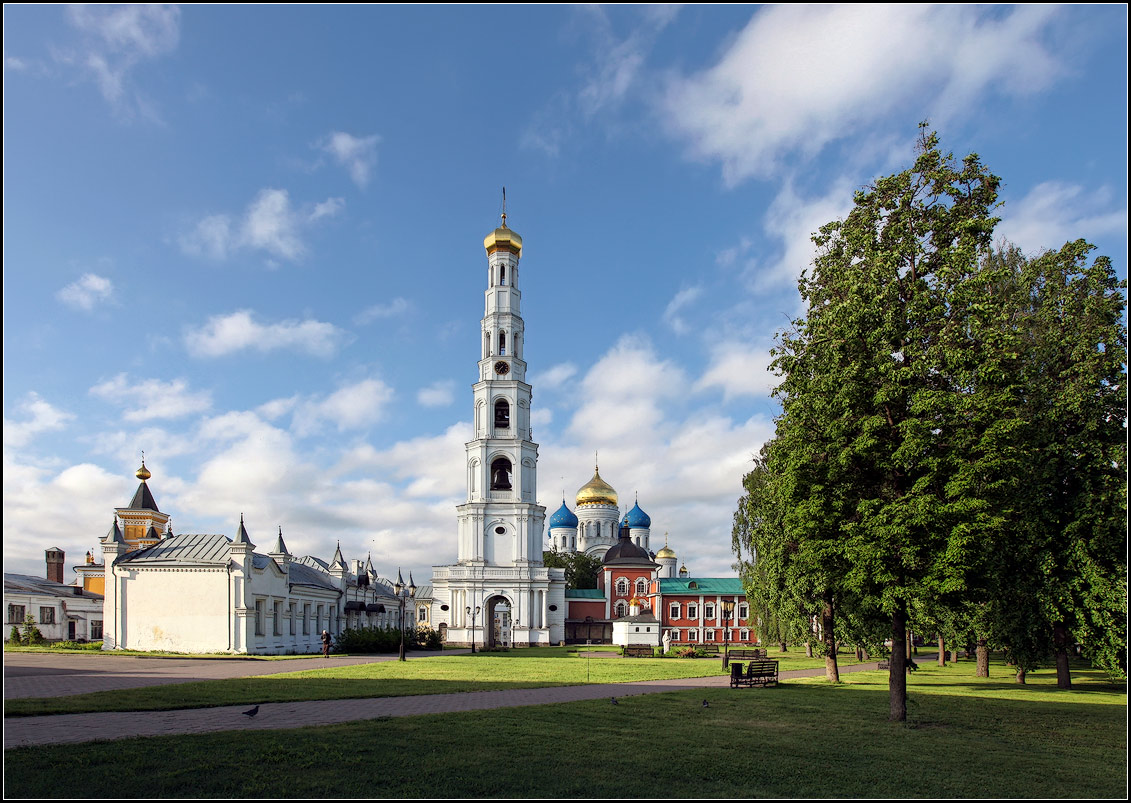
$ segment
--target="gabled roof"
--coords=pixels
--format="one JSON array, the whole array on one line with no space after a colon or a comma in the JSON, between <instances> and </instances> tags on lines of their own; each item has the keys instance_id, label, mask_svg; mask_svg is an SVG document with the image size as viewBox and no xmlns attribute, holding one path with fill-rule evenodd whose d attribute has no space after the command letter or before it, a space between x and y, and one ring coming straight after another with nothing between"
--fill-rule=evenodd
<instances>
[{"instance_id":1,"label":"gabled roof","mask_svg":"<svg viewBox=\"0 0 1131 803\"><path fill-rule=\"evenodd\" d=\"M746 595L740 578L661 578L659 589L661 594L709 594Z\"/></svg>"},{"instance_id":2,"label":"gabled roof","mask_svg":"<svg viewBox=\"0 0 1131 803\"><path fill-rule=\"evenodd\" d=\"M104 600L104 595L86 591L75 593L76 586L65 585L43 578L25 575L4 573L4 593L43 595L61 597L68 599L79 598L94 600Z\"/></svg>"}]
</instances>

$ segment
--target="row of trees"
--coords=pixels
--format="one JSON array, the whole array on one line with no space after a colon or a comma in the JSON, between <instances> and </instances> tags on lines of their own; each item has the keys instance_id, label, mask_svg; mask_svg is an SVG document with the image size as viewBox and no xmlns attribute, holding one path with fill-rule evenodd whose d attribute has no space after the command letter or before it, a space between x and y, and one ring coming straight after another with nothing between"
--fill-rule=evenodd
<instances>
[{"instance_id":1,"label":"row of trees","mask_svg":"<svg viewBox=\"0 0 1131 803\"><path fill-rule=\"evenodd\" d=\"M814 620L820 622L829 679L836 680L836 640L878 647L891 638L890 719L906 718L906 627L1003 649L1022 675L1055 654L1061 685L1068 685L1067 650L1078 642L1093 664L1126 676L1126 329L1122 288L1106 256L1088 260L1093 247L1081 240L1030 259L1008 244L992 244L999 180L973 154L958 163L924 127L914 166L859 192L848 218L824 226L814 238L818 256L798 284L808 312L778 338L773 367L782 380L775 393L783 406L775 434L756 459L736 514L733 539L750 597L770 627L812 637Z\"/></svg>"}]
</instances>

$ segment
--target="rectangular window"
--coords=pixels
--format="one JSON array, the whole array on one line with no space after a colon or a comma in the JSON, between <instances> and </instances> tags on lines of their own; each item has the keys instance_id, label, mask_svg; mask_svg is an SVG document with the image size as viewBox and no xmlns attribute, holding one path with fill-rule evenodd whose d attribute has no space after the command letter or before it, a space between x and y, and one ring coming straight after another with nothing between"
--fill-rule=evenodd
<instances>
[{"instance_id":1,"label":"rectangular window","mask_svg":"<svg viewBox=\"0 0 1131 803\"><path fill-rule=\"evenodd\" d=\"M282 602L276 600L273 604L273 634L277 636L281 635Z\"/></svg>"},{"instance_id":2,"label":"rectangular window","mask_svg":"<svg viewBox=\"0 0 1131 803\"><path fill-rule=\"evenodd\" d=\"M741 641L745 642L749 641L749 630L744 628L740 630L740 637Z\"/></svg>"},{"instance_id":3,"label":"rectangular window","mask_svg":"<svg viewBox=\"0 0 1131 803\"><path fill-rule=\"evenodd\" d=\"M315 632L320 634L321 630L327 629L323 627L323 605L319 604L316 609L315 628Z\"/></svg>"},{"instance_id":4,"label":"rectangular window","mask_svg":"<svg viewBox=\"0 0 1131 803\"><path fill-rule=\"evenodd\" d=\"M20 605L8 604L8 623L13 624L22 624L25 618L25 606Z\"/></svg>"},{"instance_id":5,"label":"rectangular window","mask_svg":"<svg viewBox=\"0 0 1131 803\"><path fill-rule=\"evenodd\" d=\"M310 615L311 605L305 602L303 611L302 628L303 635L309 635L310 629Z\"/></svg>"},{"instance_id":6,"label":"rectangular window","mask_svg":"<svg viewBox=\"0 0 1131 803\"><path fill-rule=\"evenodd\" d=\"M294 602L290 602L289 607L289 632L293 637L296 633L297 603Z\"/></svg>"},{"instance_id":7,"label":"rectangular window","mask_svg":"<svg viewBox=\"0 0 1131 803\"><path fill-rule=\"evenodd\" d=\"M745 620L749 618L749 609L747 603L742 603L738 608L740 620Z\"/></svg>"},{"instance_id":8,"label":"rectangular window","mask_svg":"<svg viewBox=\"0 0 1131 803\"><path fill-rule=\"evenodd\" d=\"M715 611L714 604L708 603L704 605L704 618L708 620L713 620L715 617Z\"/></svg>"},{"instance_id":9,"label":"rectangular window","mask_svg":"<svg viewBox=\"0 0 1131 803\"><path fill-rule=\"evenodd\" d=\"M687 619L696 619L698 616L698 606L693 603L688 603L687 608Z\"/></svg>"},{"instance_id":10,"label":"rectangular window","mask_svg":"<svg viewBox=\"0 0 1131 803\"><path fill-rule=\"evenodd\" d=\"M427 622L427 607L421 606L418 610L418 622Z\"/></svg>"},{"instance_id":11,"label":"rectangular window","mask_svg":"<svg viewBox=\"0 0 1131 803\"><path fill-rule=\"evenodd\" d=\"M680 607L679 603L671 603L669 611L669 619L675 620L680 618Z\"/></svg>"},{"instance_id":12,"label":"rectangular window","mask_svg":"<svg viewBox=\"0 0 1131 803\"><path fill-rule=\"evenodd\" d=\"M698 639L698 631L694 629L688 631L688 642L696 642Z\"/></svg>"},{"instance_id":13,"label":"rectangular window","mask_svg":"<svg viewBox=\"0 0 1131 803\"><path fill-rule=\"evenodd\" d=\"M255 605L255 635L260 636L265 635L264 624L264 600L256 600Z\"/></svg>"},{"instance_id":14,"label":"rectangular window","mask_svg":"<svg viewBox=\"0 0 1131 803\"><path fill-rule=\"evenodd\" d=\"M51 625L55 624L55 611L54 607L40 607L40 624Z\"/></svg>"},{"instance_id":15,"label":"rectangular window","mask_svg":"<svg viewBox=\"0 0 1131 803\"><path fill-rule=\"evenodd\" d=\"M715 632L712 628L705 631L706 635L706 641L715 641Z\"/></svg>"},{"instance_id":16,"label":"rectangular window","mask_svg":"<svg viewBox=\"0 0 1131 803\"><path fill-rule=\"evenodd\" d=\"M103 637L103 620L92 620L90 623L90 630L89 637L91 641L101 640Z\"/></svg>"}]
</instances>

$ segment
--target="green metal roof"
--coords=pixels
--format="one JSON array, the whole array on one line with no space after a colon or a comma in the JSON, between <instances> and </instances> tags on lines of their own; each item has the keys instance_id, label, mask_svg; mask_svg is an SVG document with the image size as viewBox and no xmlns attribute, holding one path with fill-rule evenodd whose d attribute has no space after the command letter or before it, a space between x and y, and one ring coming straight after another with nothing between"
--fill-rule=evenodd
<instances>
[{"instance_id":1,"label":"green metal roof","mask_svg":"<svg viewBox=\"0 0 1131 803\"><path fill-rule=\"evenodd\" d=\"M746 596L741 580L737 578L660 578L660 594L667 594L740 595Z\"/></svg>"},{"instance_id":2,"label":"green metal roof","mask_svg":"<svg viewBox=\"0 0 1131 803\"><path fill-rule=\"evenodd\" d=\"M605 593L600 589L566 589L565 594L566 598L582 599L605 600Z\"/></svg>"}]
</instances>

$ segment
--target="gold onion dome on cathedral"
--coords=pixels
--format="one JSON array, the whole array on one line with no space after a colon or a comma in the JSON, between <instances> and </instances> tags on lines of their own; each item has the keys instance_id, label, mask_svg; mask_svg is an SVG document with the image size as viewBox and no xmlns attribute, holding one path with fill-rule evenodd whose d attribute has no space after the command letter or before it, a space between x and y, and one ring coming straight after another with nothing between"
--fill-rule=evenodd
<instances>
[{"instance_id":1,"label":"gold onion dome on cathedral","mask_svg":"<svg viewBox=\"0 0 1131 803\"><path fill-rule=\"evenodd\" d=\"M618 497L615 490L599 476L599 472L595 467L595 473L593 478L578 490L575 503L579 506L601 504L610 505L614 507L618 506Z\"/></svg>"},{"instance_id":2,"label":"gold onion dome on cathedral","mask_svg":"<svg viewBox=\"0 0 1131 803\"><path fill-rule=\"evenodd\" d=\"M665 558L669 558L674 559L677 557L675 552L666 545L656 553L656 559Z\"/></svg>"},{"instance_id":3,"label":"gold onion dome on cathedral","mask_svg":"<svg viewBox=\"0 0 1131 803\"><path fill-rule=\"evenodd\" d=\"M134 473L136 477L143 482L147 480L152 476L146 467L143 459L141 467Z\"/></svg>"},{"instance_id":4,"label":"gold onion dome on cathedral","mask_svg":"<svg viewBox=\"0 0 1131 803\"><path fill-rule=\"evenodd\" d=\"M485 237L484 246L487 253L489 255L500 249L509 251L520 257L522 248L522 237L506 226L506 216L504 212L501 226Z\"/></svg>"}]
</instances>

